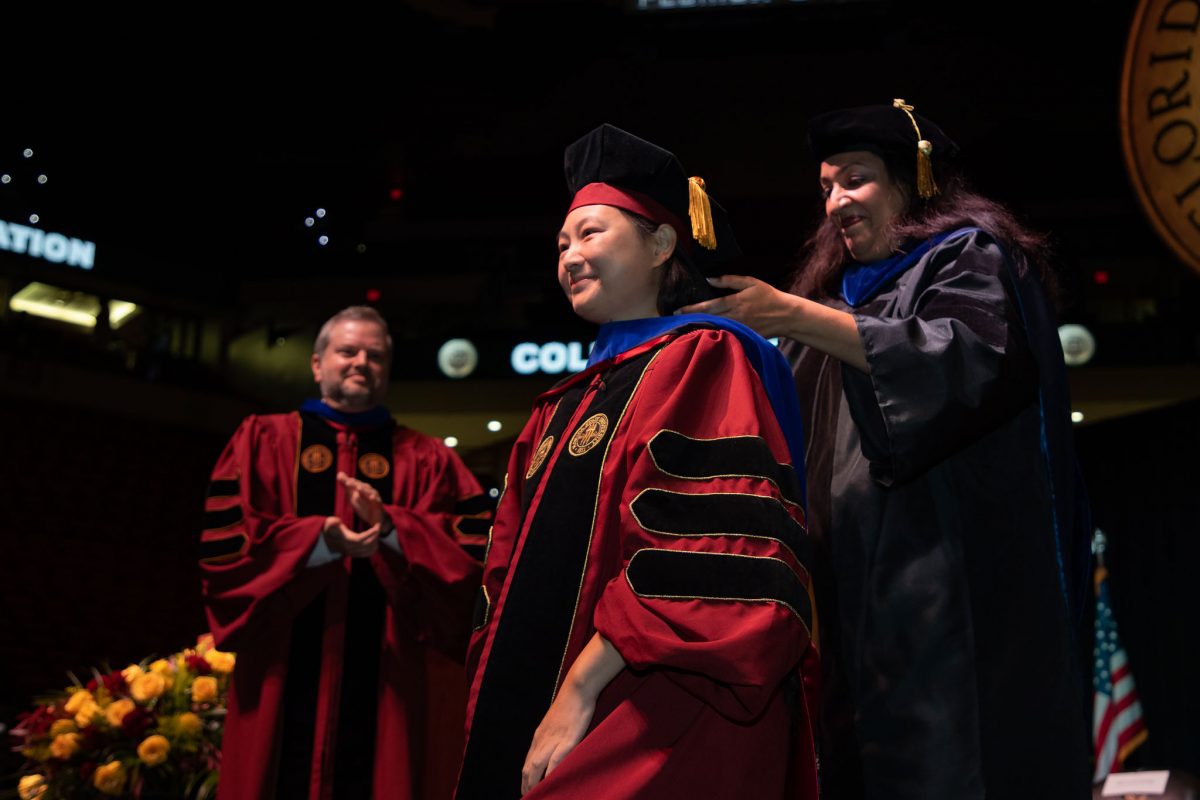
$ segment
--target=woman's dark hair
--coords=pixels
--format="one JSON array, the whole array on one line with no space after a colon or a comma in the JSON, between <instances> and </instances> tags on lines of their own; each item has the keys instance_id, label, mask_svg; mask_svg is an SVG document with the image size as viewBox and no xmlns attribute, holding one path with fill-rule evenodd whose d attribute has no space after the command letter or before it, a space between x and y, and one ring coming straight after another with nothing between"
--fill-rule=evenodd
<instances>
[{"instance_id":1,"label":"woman's dark hair","mask_svg":"<svg viewBox=\"0 0 1200 800\"><path fill-rule=\"evenodd\" d=\"M926 201L916 194L916 157L900 159L890 155L882 155L888 177L900 187L906 202L906 209L892 227L891 234L896 242L922 241L940 233L966 227L977 227L987 232L1011 252L1020 251L1026 258L1017 260L1018 269L1034 269L1050 296L1057 299L1057 279L1049 266L1050 250L1047 235L1028 229L1004 206L971 191L960 172L935 161L935 179L942 192ZM806 253L794 274L791 292L813 300L839 296L841 271L851 259L836 225L831 218L825 217L804 245Z\"/></svg>"},{"instance_id":2,"label":"woman's dark hair","mask_svg":"<svg viewBox=\"0 0 1200 800\"><path fill-rule=\"evenodd\" d=\"M700 272L687 258L677 237L675 248L670 258L663 266L663 277L659 288L657 300L657 309L660 315L668 316L681 307L713 298L716 294ZM638 214L621 209L617 209L630 220L644 239L650 239L660 225Z\"/></svg>"}]
</instances>

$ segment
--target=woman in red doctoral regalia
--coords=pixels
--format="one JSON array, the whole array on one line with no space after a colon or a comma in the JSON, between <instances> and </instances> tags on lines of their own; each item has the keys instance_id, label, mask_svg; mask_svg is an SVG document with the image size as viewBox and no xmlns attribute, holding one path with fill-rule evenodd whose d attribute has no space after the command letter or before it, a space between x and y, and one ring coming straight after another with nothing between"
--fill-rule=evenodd
<instances>
[{"instance_id":1,"label":"woman in red doctoral regalia","mask_svg":"<svg viewBox=\"0 0 1200 800\"><path fill-rule=\"evenodd\" d=\"M541 396L513 451L488 551L469 657L468 737L457 798L651 798L816 797L816 778L810 719L816 688L816 621L807 569L798 406L785 361L767 342L737 323L703 315L670 315L680 306L712 296L704 272L739 253L721 208L707 198L702 180L687 177L672 153L606 124L567 148L564 164L573 200L558 236L560 284L578 315L601 326L588 368Z\"/></svg>"}]
</instances>

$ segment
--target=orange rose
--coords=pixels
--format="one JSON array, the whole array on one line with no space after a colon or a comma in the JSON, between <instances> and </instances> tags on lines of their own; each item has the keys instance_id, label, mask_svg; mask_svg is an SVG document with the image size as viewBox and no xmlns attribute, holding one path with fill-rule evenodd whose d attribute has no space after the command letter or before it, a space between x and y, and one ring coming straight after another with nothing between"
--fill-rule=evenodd
<instances>
[{"instance_id":1,"label":"orange rose","mask_svg":"<svg viewBox=\"0 0 1200 800\"><path fill-rule=\"evenodd\" d=\"M144 703L159 697L167 689L167 683L163 676L157 672L147 672L138 677L130 687L130 693L134 700Z\"/></svg>"},{"instance_id":2,"label":"orange rose","mask_svg":"<svg viewBox=\"0 0 1200 800\"><path fill-rule=\"evenodd\" d=\"M122 722L126 715L136 707L134 702L127 698L121 698L110 704L104 711L106 719L111 726L115 728L120 727Z\"/></svg>"},{"instance_id":3,"label":"orange rose","mask_svg":"<svg viewBox=\"0 0 1200 800\"><path fill-rule=\"evenodd\" d=\"M194 713L190 712L184 712L177 717L176 724L178 731L185 736L197 736L203 731L203 723L200 717Z\"/></svg>"},{"instance_id":4,"label":"orange rose","mask_svg":"<svg viewBox=\"0 0 1200 800\"><path fill-rule=\"evenodd\" d=\"M137 664L131 664L120 672L125 680L127 685L131 684L144 673L143 669Z\"/></svg>"},{"instance_id":5,"label":"orange rose","mask_svg":"<svg viewBox=\"0 0 1200 800\"><path fill-rule=\"evenodd\" d=\"M46 782L44 776L40 774L22 776L18 785L18 791L20 800L38 800L46 792L47 788Z\"/></svg>"},{"instance_id":6,"label":"orange rose","mask_svg":"<svg viewBox=\"0 0 1200 800\"><path fill-rule=\"evenodd\" d=\"M218 696L218 686L216 678L209 676L200 676L193 681L191 693L193 702L198 703L211 703L216 701Z\"/></svg>"},{"instance_id":7,"label":"orange rose","mask_svg":"<svg viewBox=\"0 0 1200 800\"><path fill-rule=\"evenodd\" d=\"M216 650L209 650L204 653L204 658L215 673L222 674L227 674L232 672L235 665L235 654Z\"/></svg>"},{"instance_id":8,"label":"orange rose","mask_svg":"<svg viewBox=\"0 0 1200 800\"><path fill-rule=\"evenodd\" d=\"M137 753L141 761L151 767L159 765L167 759L170 749L170 744L166 737L157 734L148 737L140 743L137 749Z\"/></svg>"},{"instance_id":9,"label":"orange rose","mask_svg":"<svg viewBox=\"0 0 1200 800\"><path fill-rule=\"evenodd\" d=\"M73 719L59 719L52 724L49 730L49 734L52 738L62 734L75 732L77 727Z\"/></svg>"},{"instance_id":10,"label":"orange rose","mask_svg":"<svg viewBox=\"0 0 1200 800\"><path fill-rule=\"evenodd\" d=\"M93 724L96 716L102 713L99 704L93 700L85 700L81 707L75 716L75 722L78 727L83 728Z\"/></svg>"},{"instance_id":11,"label":"orange rose","mask_svg":"<svg viewBox=\"0 0 1200 800\"><path fill-rule=\"evenodd\" d=\"M67 733L56 736L49 746L51 756L58 759L66 760L70 758L80 749L81 741L81 735L78 733Z\"/></svg>"},{"instance_id":12,"label":"orange rose","mask_svg":"<svg viewBox=\"0 0 1200 800\"><path fill-rule=\"evenodd\" d=\"M94 702L94 698L91 693L81 688L72 693L64 706L64 710L71 715L76 715L86 702Z\"/></svg>"},{"instance_id":13,"label":"orange rose","mask_svg":"<svg viewBox=\"0 0 1200 800\"><path fill-rule=\"evenodd\" d=\"M96 769L93 775L93 784L101 793L112 796L120 796L124 791L127 777L124 769L119 761L110 761Z\"/></svg>"}]
</instances>

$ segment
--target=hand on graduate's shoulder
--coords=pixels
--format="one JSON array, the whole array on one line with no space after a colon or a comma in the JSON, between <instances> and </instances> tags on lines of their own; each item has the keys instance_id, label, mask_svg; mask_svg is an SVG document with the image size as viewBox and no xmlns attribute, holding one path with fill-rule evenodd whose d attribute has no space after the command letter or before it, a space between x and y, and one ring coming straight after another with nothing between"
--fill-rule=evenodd
<instances>
[{"instance_id":1,"label":"hand on graduate's shoulder","mask_svg":"<svg viewBox=\"0 0 1200 800\"><path fill-rule=\"evenodd\" d=\"M765 282L751 276L726 275L707 279L709 284L718 289L727 290L728 294L678 309L677 314L700 313L726 317L749 327L764 337L789 336L795 326L797 315L802 311L800 298L775 288Z\"/></svg>"}]
</instances>

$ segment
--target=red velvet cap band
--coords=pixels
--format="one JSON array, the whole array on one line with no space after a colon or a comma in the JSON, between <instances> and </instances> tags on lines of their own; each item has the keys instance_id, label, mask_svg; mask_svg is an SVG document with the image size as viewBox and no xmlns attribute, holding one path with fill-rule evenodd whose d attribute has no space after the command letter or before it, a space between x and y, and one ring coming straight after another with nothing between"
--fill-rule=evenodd
<instances>
[{"instance_id":1,"label":"red velvet cap band","mask_svg":"<svg viewBox=\"0 0 1200 800\"><path fill-rule=\"evenodd\" d=\"M602 182L595 182L583 186L576 194L567 210L568 214L577 208L588 205L605 205L615 207L636 214L659 224L668 224L675 228L678 241L686 248L690 248L692 241L690 225L685 225L682 220L653 198L640 192L619 188Z\"/></svg>"}]
</instances>

